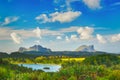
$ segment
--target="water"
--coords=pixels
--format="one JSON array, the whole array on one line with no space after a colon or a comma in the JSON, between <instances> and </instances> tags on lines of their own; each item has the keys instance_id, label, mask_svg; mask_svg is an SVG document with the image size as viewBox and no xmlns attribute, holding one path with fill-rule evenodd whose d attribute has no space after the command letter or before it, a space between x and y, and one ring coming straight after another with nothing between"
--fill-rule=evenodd
<instances>
[{"instance_id":1,"label":"water","mask_svg":"<svg viewBox=\"0 0 120 80\"><path fill-rule=\"evenodd\" d=\"M45 72L58 72L60 70L61 66L62 65L58 65L48 64L19 64L20 67L21 65L28 68L32 68L34 70L43 70ZM45 67L50 68L48 69L44 69Z\"/></svg>"}]
</instances>

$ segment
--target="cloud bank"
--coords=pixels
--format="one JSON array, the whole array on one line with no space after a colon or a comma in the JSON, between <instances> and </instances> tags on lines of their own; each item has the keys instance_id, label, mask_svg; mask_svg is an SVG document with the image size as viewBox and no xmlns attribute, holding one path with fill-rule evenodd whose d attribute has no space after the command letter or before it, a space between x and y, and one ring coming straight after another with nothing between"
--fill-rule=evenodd
<instances>
[{"instance_id":1,"label":"cloud bank","mask_svg":"<svg viewBox=\"0 0 120 80\"><path fill-rule=\"evenodd\" d=\"M38 27L32 31L36 34L36 37L41 38L41 35L42 33L39 27Z\"/></svg>"},{"instance_id":2,"label":"cloud bank","mask_svg":"<svg viewBox=\"0 0 120 80\"><path fill-rule=\"evenodd\" d=\"M114 34L111 38L112 43L113 42L117 42L120 41L120 33L115 35Z\"/></svg>"},{"instance_id":3,"label":"cloud bank","mask_svg":"<svg viewBox=\"0 0 120 80\"><path fill-rule=\"evenodd\" d=\"M94 31L94 28L88 27L89 26L85 27L80 27L77 31L80 37L80 39L91 39L93 36L92 35Z\"/></svg>"},{"instance_id":4,"label":"cloud bank","mask_svg":"<svg viewBox=\"0 0 120 80\"><path fill-rule=\"evenodd\" d=\"M98 42L103 43L103 44L107 42L103 36L99 34L97 34L96 37L98 41Z\"/></svg>"},{"instance_id":5,"label":"cloud bank","mask_svg":"<svg viewBox=\"0 0 120 80\"><path fill-rule=\"evenodd\" d=\"M21 29L23 30L16 30L9 28L0 28L0 40L10 40L12 37L12 39L15 43L20 44L22 40L28 39L31 38L36 38L36 37L40 39L43 39L40 37L51 37L54 41L55 39L59 40L63 40L62 41L64 40L68 42L73 41L89 40L95 39L100 43L104 43L102 44L110 42L112 43L119 42L120 40L120 34L104 35L97 34L93 34L95 30L94 28L86 26L87 27L76 26L74 27L72 26L68 28L62 28L58 30L41 29L38 27L34 28L36 29L25 30Z\"/></svg>"},{"instance_id":6,"label":"cloud bank","mask_svg":"<svg viewBox=\"0 0 120 80\"><path fill-rule=\"evenodd\" d=\"M53 22L60 22L61 23L70 22L77 18L78 17L82 14L80 11L73 11L75 12L71 11L66 11L68 12L55 12L48 15L46 14L42 14L38 16L35 18L38 22L42 23Z\"/></svg>"}]
</instances>

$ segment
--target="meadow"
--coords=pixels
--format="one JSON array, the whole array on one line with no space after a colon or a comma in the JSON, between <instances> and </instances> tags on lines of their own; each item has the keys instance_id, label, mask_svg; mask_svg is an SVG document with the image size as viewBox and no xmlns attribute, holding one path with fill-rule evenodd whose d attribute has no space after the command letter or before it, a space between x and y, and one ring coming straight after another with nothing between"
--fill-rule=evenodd
<instances>
[{"instance_id":1,"label":"meadow","mask_svg":"<svg viewBox=\"0 0 120 80\"><path fill-rule=\"evenodd\" d=\"M65 61L76 61L81 62L86 59L84 58L80 58L82 57L78 58L63 58L60 60Z\"/></svg>"}]
</instances>

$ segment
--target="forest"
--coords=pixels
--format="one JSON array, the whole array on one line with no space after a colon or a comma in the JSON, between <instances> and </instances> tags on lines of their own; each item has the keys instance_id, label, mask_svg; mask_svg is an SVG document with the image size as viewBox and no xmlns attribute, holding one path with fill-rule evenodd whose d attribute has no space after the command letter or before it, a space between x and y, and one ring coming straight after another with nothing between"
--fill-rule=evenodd
<instances>
[{"instance_id":1,"label":"forest","mask_svg":"<svg viewBox=\"0 0 120 80\"><path fill-rule=\"evenodd\" d=\"M27 55L23 57L19 57L14 55L14 56L9 57L4 54L2 58L0 58L0 80L120 80L120 57L119 55L109 54L102 54L83 57L79 57L61 56L27 56ZM41 63L46 64L58 64L62 66L60 70L57 72L45 72L41 70L34 70L30 68L27 68L22 66L18 66L19 63L32 64L37 64Z\"/></svg>"}]
</instances>

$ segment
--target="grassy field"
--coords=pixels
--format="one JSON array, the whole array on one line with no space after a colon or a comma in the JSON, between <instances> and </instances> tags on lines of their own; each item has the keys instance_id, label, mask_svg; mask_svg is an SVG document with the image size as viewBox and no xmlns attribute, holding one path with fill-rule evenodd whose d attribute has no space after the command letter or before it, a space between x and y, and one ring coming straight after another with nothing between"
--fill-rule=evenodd
<instances>
[{"instance_id":1,"label":"grassy field","mask_svg":"<svg viewBox=\"0 0 120 80\"><path fill-rule=\"evenodd\" d=\"M62 58L62 61L74 61L72 60L77 61L83 62L82 61L86 59L84 58Z\"/></svg>"}]
</instances>

